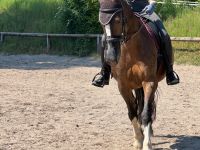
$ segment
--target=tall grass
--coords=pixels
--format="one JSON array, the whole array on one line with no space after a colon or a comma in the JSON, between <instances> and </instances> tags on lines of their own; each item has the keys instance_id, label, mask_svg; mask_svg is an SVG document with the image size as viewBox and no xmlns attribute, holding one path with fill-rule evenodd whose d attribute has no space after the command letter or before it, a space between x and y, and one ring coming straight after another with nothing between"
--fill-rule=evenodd
<instances>
[{"instance_id":1,"label":"tall grass","mask_svg":"<svg viewBox=\"0 0 200 150\"><path fill-rule=\"evenodd\" d=\"M170 36L183 37L200 37L200 7L182 7L177 14L178 15L174 18L169 18L166 22L165 20L165 25L170 35ZM173 42L174 47L177 49L185 49L196 50L200 50L200 43L189 43L183 42Z\"/></svg>"},{"instance_id":2,"label":"tall grass","mask_svg":"<svg viewBox=\"0 0 200 150\"><path fill-rule=\"evenodd\" d=\"M60 7L64 4L64 0L0 0L0 31L7 32L32 32L55 33L65 33L65 28L63 23L59 15L57 15ZM6 36L4 44L0 44L0 53L17 54L25 53L32 54L39 54L45 52L46 46L46 39L39 38L7 37ZM57 54L66 54L73 55L84 56L90 53L91 49L94 50L96 49L95 45L96 41L92 40L84 39L72 39L51 39L51 49L50 53Z\"/></svg>"},{"instance_id":3,"label":"tall grass","mask_svg":"<svg viewBox=\"0 0 200 150\"><path fill-rule=\"evenodd\" d=\"M187 7L181 6L175 18L168 18L164 23L170 35L170 36L181 37L200 37L200 7ZM173 47L175 50L175 59L176 63L181 64L185 64L200 65L200 43L182 42L173 42Z\"/></svg>"},{"instance_id":4,"label":"tall grass","mask_svg":"<svg viewBox=\"0 0 200 150\"><path fill-rule=\"evenodd\" d=\"M0 31L7 32L39 32L62 33L64 32L60 20L54 17L58 10L58 7L62 4L62 0L0 0ZM0 47L0 52L2 53L15 54L27 53L32 54L36 54L43 53L45 48L46 48L45 43L45 39L16 37L6 37L3 44L1 42Z\"/></svg>"},{"instance_id":5,"label":"tall grass","mask_svg":"<svg viewBox=\"0 0 200 150\"><path fill-rule=\"evenodd\" d=\"M0 30L2 31L25 32L62 32L61 24L58 19L55 18L55 15L58 10L58 8L61 4L63 0L0 0Z\"/></svg>"},{"instance_id":6,"label":"tall grass","mask_svg":"<svg viewBox=\"0 0 200 150\"><path fill-rule=\"evenodd\" d=\"M66 27L63 23L66 19L59 15L59 8L63 8L60 6L64 5L64 0L0 0L0 31L9 32L36 32L59 33L66 33ZM200 7L195 8L191 7L181 7L169 5L167 6L159 6L159 13L164 19L168 19L164 23L168 31L171 36L196 36L200 37L200 19L199 15L200 11ZM46 47L46 43L45 39L16 37L6 37L4 43L0 45L0 52L12 54L24 53L35 54L41 53ZM82 39L78 40L74 39L51 39L51 43L52 49L50 52L54 54L66 54L82 56L88 55L92 51L94 52L96 49L95 45L96 41L94 40ZM190 51L199 51L200 47L200 44L182 43L173 42L173 48L186 52L185 49L189 49ZM88 28L94 28L92 25ZM90 17L91 12L88 16L86 17ZM95 16L94 19L98 22ZM182 52L180 51L176 51L177 53ZM77 9L80 9L79 5ZM65 16L68 16L67 12ZM185 52L183 55L187 55ZM198 52L193 54L199 54ZM89 6L92 7L93 5ZM68 6L65 7L68 8Z\"/></svg>"},{"instance_id":7,"label":"tall grass","mask_svg":"<svg viewBox=\"0 0 200 150\"><path fill-rule=\"evenodd\" d=\"M190 51L189 49L181 50L179 50L175 49L175 62L178 64L183 64L196 65L200 66L200 51L192 51L194 50Z\"/></svg>"},{"instance_id":8,"label":"tall grass","mask_svg":"<svg viewBox=\"0 0 200 150\"><path fill-rule=\"evenodd\" d=\"M197 8L191 7L182 7L182 9L178 12L176 17L174 18L169 18L166 22L165 20L165 25L167 29L171 36L181 36L196 37L200 37L200 7L195 7Z\"/></svg>"}]
</instances>

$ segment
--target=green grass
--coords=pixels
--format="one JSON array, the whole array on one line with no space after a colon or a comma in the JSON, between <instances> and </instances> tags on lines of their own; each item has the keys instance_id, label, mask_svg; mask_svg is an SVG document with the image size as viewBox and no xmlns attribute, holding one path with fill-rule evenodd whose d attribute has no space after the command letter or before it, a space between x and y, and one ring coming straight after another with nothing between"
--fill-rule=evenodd
<instances>
[{"instance_id":1,"label":"green grass","mask_svg":"<svg viewBox=\"0 0 200 150\"><path fill-rule=\"evenodd\" d=\"M186 8L182 7L184 8L177 14L176 18L169 18L165 23L165 25L168 31L171 36L179 36L196 37L200 37L200 15L200 7L192 8L193 7Z\"/></svg>"},{"instance_id":2,"label":"green grass","mask_svg":"<svg viewBox=\"0 0 200 150\"><path fill-rule=\"evenodd\" d=\"M7 32L36 32L49 33L65 33L65 28L61 20L59 15L57 14L59 7L63 5L63 0L0 0L0 31ZM19 37L5 37L4 43L0 43L0 53L9 54L40 54L46 51L46 38L37 38L31 37L27 38ZM51 39L51 47L50 54L56 54L60 55L67 54L71 55L84 56L89 54L91 50L96 49L95 45L96 41L95 40L89 44L87 41L92 41L87 39L73 39L67 38L69 39Z\"/></svg>"},{"instance_id":3,"label":"green grass","mask_svg":"<svg viewBox=\"0 0 200 150\"><path fill-rule=\"evenodd\" d=\"M195 51L191 51L186 49L184 50L175 50L175 60L176 64L183 64L196 65L200 66L200 50Z\"/></svg>"},{"instance_id":4,"label":"green grass","mask_svg":"<svg viewBox=\"0 0 200 150\"><path fill-rule=\"evenodd\" d=\"M181 37L200 37L200 7L195 7L197 8L188 7L190 8L184 8L178 12L176 18L170 18L166 21L164 23L166 28L170 35L170 36ZM178 64L185 64L196 65L200 65L200 43L182 42L173 42L173 47L175 50L175 62Z\"/></svg>"},{"instance_id":5,"label":"green grass","mask_svg":"<svg viewBox=\"0 0 200 150\"><path fill-rule=\"evenodd\" d=\"M61 24L58 19L55 18L55 14L57 13L58 9L58 7L62 4L62 0L0 0L0 30L6 32L6 31L13 32L63 32Z\"/></svg>"},{"instance_id":6,"label":"green grass","mask_svg":"<svg viewBox=\"0 0 200 150\"><path fill-rule=\"evenodd\" d=\"M62 0L0 0L0 31L7 32L33 32L56 33L63 33L63 30L61 22L55 17L59 6L62 5ZM6 37L3 44L2 42L0 45L0 51L1 53L12 54L22 54L20 53L37 54L45 52L46 47L45 43L46 45L45 39L39 38L32 38Z\"/></svg>"},{"instance_id":7,"label":"green grass","mask_svg":"<svg viewBox=\"0 0 200 150\"><path fill-rule=\"evenodd\" d=\"M65 33L65 28L61 21L60 16L57 15L58 9L63 4L63 0L0 0L0 31L7 32L32 32L61 33ZM184 7L180 9L179 8L176 18L168 18L164 23L167 30L171 36L185 36L200 37L200 7L193 8L191 7ZM44 52L46 48L46 39L40 38L6 37L4 43L0 43L0 53L13 54L20 54L24 53L29 54L39 54ZM60 55L67 54L74 55L83 56L87 55L91 53L91 49L96 53L96 40L81 39L77 40L73 39L51 39L51 49L50 54L56 54ZM197 65L200 65L200 57L199 53L200 49L200 44L194 43L173 42L173 46L175 50L175 61L178 63L185 63Z\"/></svg>"},{"instance_id":8,"label":"green grass","mask_svg":"<svg viewBox=\"0 0 200 150\"><path fill-rule=\"evenodd\" d=\"M7 32L33 32L56 33L63 33L62 23L58 21L60 20L55 17L55 16L58 10L58 7L62 4L62 0L0 0L0 31ZM6 37L3 44L0 45L0 51L1 53L16 54L20 54L24 53L31 54L39 54L44 52L46 48L46 43L45 38L36 38L10 37Z\"/></svg>"}]
</instances>

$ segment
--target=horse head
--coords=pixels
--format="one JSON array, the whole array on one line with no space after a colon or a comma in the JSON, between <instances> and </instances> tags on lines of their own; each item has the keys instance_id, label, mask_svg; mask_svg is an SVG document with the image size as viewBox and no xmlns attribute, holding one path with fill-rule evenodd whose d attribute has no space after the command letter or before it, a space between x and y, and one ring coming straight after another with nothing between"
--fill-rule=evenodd
<instances>
[{"instance_id":1,"label":"horse head","mask_svg":"<svg viewBox=\"0 0 200 150\"><path fill-rule=\"evenodd\" d=\"M125 25L125 19L122 2L121 0L99 0L100 5L99 14L99 20L103 28L105 36L106 36L107 48L105 52L105 58L107 62L112 63L117 63L120 53L120 46L123 41L125 41L126 36Z\"/></svg>"},{"instance_id":2,"label":"horse head","mask_svg":"<svg viewBox=\"0 0 200 150\"><path fill-rule=\"evenodd\" d=\"M107 47L105 51L105 60L110 63L117 63L119 59L121 51L121 45L130 39L130 37L134 34L139 30L140 24L137 17L134 14L129 3L125 0L99 0L100 5L99 14L99 21L101 24L104 32L105 38L106 36Z\"/></svg>"}]
</instances>

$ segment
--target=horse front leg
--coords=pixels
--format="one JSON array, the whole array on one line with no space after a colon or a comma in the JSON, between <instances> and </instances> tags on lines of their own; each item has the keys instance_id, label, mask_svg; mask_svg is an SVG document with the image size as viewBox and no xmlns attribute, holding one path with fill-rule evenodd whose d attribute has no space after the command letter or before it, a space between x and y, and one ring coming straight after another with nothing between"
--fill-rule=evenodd
<instances>
[{"instance_id":1,"label":"horse front leg","mask_svg":"<svg viewBox=\"0 0 200 150\"><path fill-rule=\"evenodd\" d=\"M134 145L134 150L136 149L137 150L141 150L143 146L143 142L144 138L142 130L141 125L137 118L136 117L130 122L132 122L134 134L134 140L133 147Z\"/></svg>"},{"instance_id":2,"label":"horse front leg","mask_svg":"<svg viewBox=\"0 0 200 150\"><path fill-rule=\"evenodd\" d=\"M158 83L154 82L145 82L144 84L143 82L144 96L144 105L143 110L141 116L142 124L144 128L143 131L144 137L143 146L143 150L152 150L151 135L152 137L152 122L153 122L152 118L152 114L154 110L153 106L154 100L154 95L158 85Z\"/></svg>"},{"instance_id":3,"label":"horse front leg","mask_svg":"<svg viewBox=\"0 0 200 150\"><path fill-rule=\"evenodd\" d=\"M120 85L118 85L119 89L119 90L127 105L128 110L128 114L129 118L130 119L133 126L134 137L134 141L133 146L134 146L134 150L140 150L142 149L143 139L143 135L142 131L141 126L138 120L137 111L138 108L136 99L133 94L131 89L125 87Z\"/></svg>"}]
</instances>

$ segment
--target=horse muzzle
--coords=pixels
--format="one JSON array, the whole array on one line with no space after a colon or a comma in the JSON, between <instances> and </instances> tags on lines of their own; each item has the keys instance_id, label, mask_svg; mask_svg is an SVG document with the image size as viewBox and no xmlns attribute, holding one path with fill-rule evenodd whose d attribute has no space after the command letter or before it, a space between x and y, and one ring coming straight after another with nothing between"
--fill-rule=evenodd
<instances>
[{"instance_id":1,"label":"horse muzzle","mask_svg":"<svg viewBox=\"0 0 200 150\"><path fill-rule=\"evenodd\" d=\"M112 62L117 63L117 61L116 50L113 48L109 48L106 50L105 57L106 62L110 63L114 63Z\"/></svg>"},{"instance_id":2,"label":"horse muzzle","mask_svg":"<svg viewBox=\"0 0 200 150\"><path fill-rule=\"evenodd\" d=\"M120 40L116 38L110 38L112 39L107 39L107 50L105 52L105 60L109 63L116 63L114 64L118 63L118 61L120 50Z\"/></svg>"}]
</instances>

